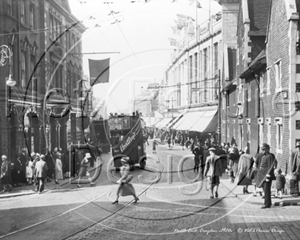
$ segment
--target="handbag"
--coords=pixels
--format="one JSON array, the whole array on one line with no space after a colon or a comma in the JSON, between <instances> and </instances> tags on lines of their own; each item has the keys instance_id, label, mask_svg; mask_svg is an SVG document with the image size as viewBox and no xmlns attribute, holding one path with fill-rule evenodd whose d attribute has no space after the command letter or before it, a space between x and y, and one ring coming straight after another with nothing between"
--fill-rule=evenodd
<instances>
[{"instance_id":1,"label":"handbag","mask_svg":"<svg viewBox=\"0 0 300 240\"><path fill-rule=\"evenodd\" d=\"M258 172L257 168L252 168L250 172L250 178L251 180L255 179L256 175L257 177L257 172Z\"/></svg>"},{"instance_id":2,"label":"handbag","mask_svg":"<svg viewBox=\"0 0 300 240\"><path fill-rule=\"evenodd\" d=\"M128 175L126 179L122 180L122 183L128 183L133 179L133 175Z\"/></svg>"}]
</instances>

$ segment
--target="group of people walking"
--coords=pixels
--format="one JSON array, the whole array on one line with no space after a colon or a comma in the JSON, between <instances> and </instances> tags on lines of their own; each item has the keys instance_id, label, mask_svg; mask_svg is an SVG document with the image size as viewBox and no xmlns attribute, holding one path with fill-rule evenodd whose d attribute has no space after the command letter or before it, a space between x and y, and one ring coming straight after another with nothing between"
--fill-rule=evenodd
<instances>
[{"instance_id":1,"label":"group of people walking","mask_svg":"<svg viewBox=\"0 0 300 240\"><path fill-rule=\"evenodd\" d=\"M254 157L249 154L249 149L245 147L244 151L238 151L236 143L229 147L225 144L223 144L219 147L210 147L208 150L209 156L204 158L205 159L204 170L204 174L209 184L211 192L211 198L218 198L218 189L220 182L220 178L224 172L224 162L228 162L226 170L230 177L230 182L243 186L243 193L247 195L249 185L254 185L253 196L256 197L258 191L264 200L264 203L261 209L270 208L272 204L271 195L272 181L276 179L275 186L275 193L274 197L281 198L285 187L285 175L279 167L275 155L270 152L270 146L266 143L264 143L261 148L261 152ZM297 181L299 181L300 169L300 143L296 143L296 152L293 156L291 170L292 174ZM203 158L206 150L199 150L197 145L192 152L195 154L195 166L194 171L199 167L199 160L196 161L196 157ZM222 158L224 152L227 156L227 161ZM257 190L262 189L262 192Z\"/></svg>"}]
</instances>

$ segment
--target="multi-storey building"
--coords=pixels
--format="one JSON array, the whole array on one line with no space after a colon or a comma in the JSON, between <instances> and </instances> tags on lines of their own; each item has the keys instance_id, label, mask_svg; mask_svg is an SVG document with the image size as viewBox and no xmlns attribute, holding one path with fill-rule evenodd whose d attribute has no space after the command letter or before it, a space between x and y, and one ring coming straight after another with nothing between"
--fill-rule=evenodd
<instances>
[{"instance_id":1,"label":"multi-storey building","mask_svg":"<svg viewBox=\"0 0 300 240\"><path fill-rule=\"evenodd\" d=\"M82 79L81 35L86 30L82 23L71 13L68 1L54 0L24 0L18 1L6 0L0 2L0 45L9 47L12 56L7 63L0 67L0 73L1 79L5 79L10 75L15 81L15 85L7 86L3 80L0 86L0 103L1 121L0 154L8 154L12 161L21 148L27 147L29 151L45 152L45 148L51 150L55 147L60 147L65 151L67 146L67 123L71 118L72 141L76 143L76 114L80 107L76 100L81 93L78 81ZM72 105L72 111L67 111L68 105ZM7 55L0 54L5 59ZM76 87L77 93L73 92ZM67 109L63 114L63 109Z\"/></svg>"},{"instance_id":2,"label":"multi-storey building","mask_svg":"<svg viewBox=\"0 0 300 240\"><path fill-rule=\"evenodd\" d=\"M221 89L220 82L221 76L228 73L228 54L223 52L236 45L236 35L232 33L232 28L236 29L238 6L237 1L219 1L223 2L222 11L209 17L209 20L197 26L195 34L190 34L190 26L188 25L182 28L185 32L183 39L179 39L177 47L172 56L172 62L166 73L166 87L168 90L164 97L168 99L175 99L174 108L180 113L171 128L176 130L206 132L209 131L217 132L217 128L214 129L209 127L209 122L215 122L214 127L218 121L218 112L220 89ZM226 65L224 70L224 64Z\"/></svg>"},{"instance_id":3,"label":"multi-storey building","mask_svg":"<svg viewBox=\"0 0 300 240\"><path fill-rule=\"evenodd\" d=\"M257 155L263 142L268 143L278 162L278 168L287 173L287 190L292 193L299 191L291 183L291 164L296 143L300 140L299 133L300 127L299 102L300 80L298 76L300 63L299 52L299 22L300 0L289 1L275 0L244 0L240 3L237 33L237 77L224 87L224 92L227 92L223 117L224 129L221 140L237 142L240 148L248 146L252 155Z\"/></svg>"}]
</instances>

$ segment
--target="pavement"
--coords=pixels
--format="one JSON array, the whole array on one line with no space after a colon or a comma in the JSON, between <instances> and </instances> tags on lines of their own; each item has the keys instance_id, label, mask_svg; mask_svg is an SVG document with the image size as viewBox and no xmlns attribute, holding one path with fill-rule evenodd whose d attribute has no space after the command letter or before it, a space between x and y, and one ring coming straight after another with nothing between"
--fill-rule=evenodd
<instances>
[{"instance_id":1,"label":"pavement","mask_svg":"<svg viewBox=\"0 0 300 240\"><path fill-rule=\"evenodd\" d=\"M238 197L242 199L248 199L247 202L254 205L263 205L263 200L259 193L256 197L253 196L249 198L249 194L242 194L242 186L237 186L229 181L229 178L225 172L220 180L221 184L220 183L219 191L223 192L224 195L229 196L227 195ZM282 195L282 199L276 198L274 196L276 190L272 187L272 207L278 207L293 206L300 205L300 197L297 195ZM25 195L38 194L33 190L34 186L32 185L22 185L24 186L14 187L11 192L7 192L0 194L0 198L8 198L21 196ZM59 184L55 184L54 180L45 183L45 192L54 191L63 187L64 185L69 184L71 180L67 178L63 180L59 180ZM181 146L174 145L170 150L167 145L160 143L160 148L164 151L169 151L173 153L171 154L177 155L184 156L191 153L189 149L183 151ZM159 195L163 195L165 190L164 188L154 188L154 192ZM253 189L253 186L249 186L248 190L250 194ZM91 171L94 169L90 168L89 170ZM150 146L152 146L150 142Z\"/></svg>"}]
</instances>

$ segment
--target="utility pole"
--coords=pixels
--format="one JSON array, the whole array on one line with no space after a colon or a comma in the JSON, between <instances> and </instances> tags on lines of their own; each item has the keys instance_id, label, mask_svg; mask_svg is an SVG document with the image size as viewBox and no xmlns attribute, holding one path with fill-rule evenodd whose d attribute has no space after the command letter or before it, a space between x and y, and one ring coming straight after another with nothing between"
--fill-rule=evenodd
<instances>
[{"instance_id":1,"label":"utility pole","mask_svg":"<svg viewBox=\"0 0 300 240\"><path fill-rule=\"evenodd\" d=\"M218 99L218 142L220 145L221 141L221 83L220 72L220 68L218 71L218 96L219 94Z\"/></svg>"}]
</instances>

